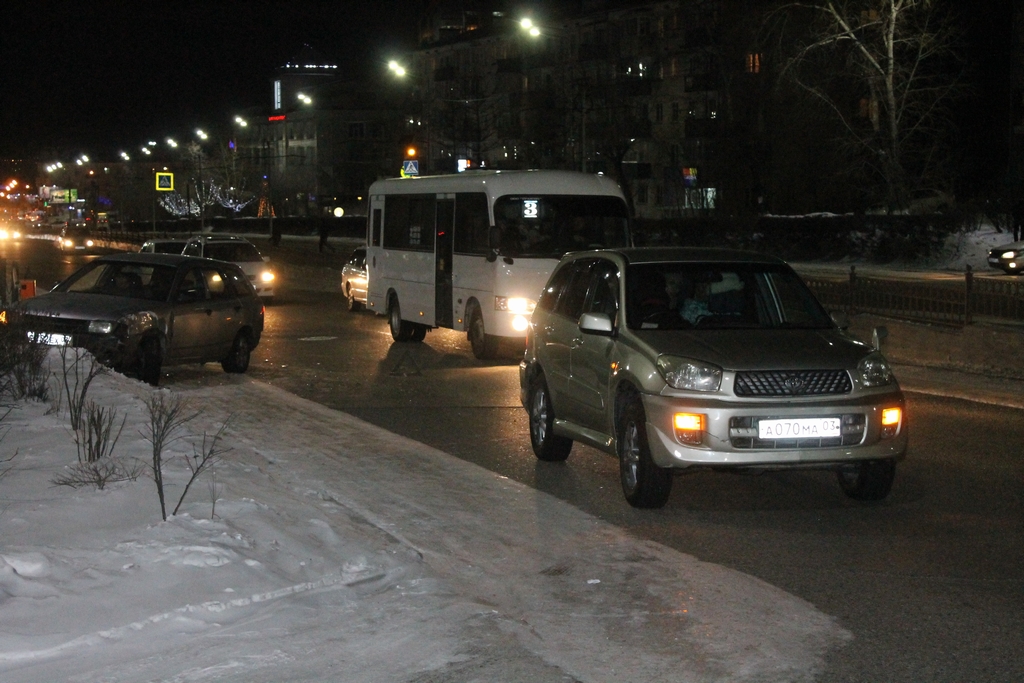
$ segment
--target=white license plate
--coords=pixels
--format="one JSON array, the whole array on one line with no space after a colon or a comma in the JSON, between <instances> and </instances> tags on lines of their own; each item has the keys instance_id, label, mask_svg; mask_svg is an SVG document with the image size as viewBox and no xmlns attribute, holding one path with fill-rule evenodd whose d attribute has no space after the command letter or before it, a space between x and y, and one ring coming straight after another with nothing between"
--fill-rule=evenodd
<instances>
[{"instance_id":1,"label":"white license plate","mask_svg":"<svg viewBox=\"0 0 1024 683\"><path fill-rule=\"evenodd\" d=\"M786 439L836 437L841 436L841 417L826 417L824 418L765 419L759 420L758 429L760 439Z\"/></svg>"},{"instance_id":2,"label":"white license plate","mask_svg":"<svg viewBox=\"0 0 1024 683\"><path fill-rule=\"evenodd\" d=\"M999 263L999 259L997 258L991 257L987 259L990 264L995 264Z\"/></svg>"},{"instance_id":3,"label":"white license plate","mask_svg":"<svg viewBox=\"0 0 1024 683\"><path fill-rule=\"evenodd\" d=\"M30 340L44 345L55 346L65 346L71 344L72 339L70 335L50 333L39 333L29 332L28 336Z\"/></svg>"}]
</instances>

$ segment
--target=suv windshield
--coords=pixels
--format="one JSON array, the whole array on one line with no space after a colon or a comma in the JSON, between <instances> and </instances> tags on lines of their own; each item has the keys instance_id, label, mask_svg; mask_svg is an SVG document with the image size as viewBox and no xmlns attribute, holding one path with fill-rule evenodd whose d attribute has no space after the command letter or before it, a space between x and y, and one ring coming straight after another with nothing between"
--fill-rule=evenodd
<instances>
[{"instance_id":1,"label":"suv windshield","mask_svg":"<svg viewBox=\"0 0 1024 683\"><path fill-rule=\"evenodd\" d=\"M622 199L609 196L551 195L501 196L494 203L495 229L492 233L490 246L503 255L516 257L525 256L560 258L567 252L586 249L628 247L628 210Z\"/></svg>"},{"instance_id":2,"label":"suv windshield","mask_svg":"<svg viewBox=\"0 0 1024 683\"><path fill-rule=\"evenodd\" d=\"M626 274L626 320L629 328L636 330L723 329L759 329L782 328L827 329L833 326L831 318L796 274L788 267L766 264L655 263L629 265Z\"/></svg>"}]
</instances>

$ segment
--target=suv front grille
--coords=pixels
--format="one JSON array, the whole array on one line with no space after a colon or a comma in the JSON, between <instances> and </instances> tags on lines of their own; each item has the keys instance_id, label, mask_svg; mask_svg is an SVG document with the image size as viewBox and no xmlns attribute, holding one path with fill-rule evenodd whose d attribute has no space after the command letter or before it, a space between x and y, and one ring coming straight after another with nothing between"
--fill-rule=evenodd
<instances>
[{"instance_id":1,"label":"suv front grille","mask_svg":"<svg viewBox=\"0 0 1024 683\"><path fill-rule=\"evenodd\" d=\"M777 370L773 371L745 371L736 373L734 391L737 396L755 396L762 397L843 394L852 392L852 385L848 372L844 370L819 370L797 371Z\"/></svg>"}]
</instances>

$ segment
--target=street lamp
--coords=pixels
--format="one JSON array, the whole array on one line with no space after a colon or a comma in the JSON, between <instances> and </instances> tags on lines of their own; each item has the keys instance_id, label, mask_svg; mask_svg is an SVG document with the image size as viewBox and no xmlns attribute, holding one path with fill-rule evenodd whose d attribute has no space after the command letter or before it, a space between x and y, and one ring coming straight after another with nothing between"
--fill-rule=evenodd
<instances>
[{"instance_id":1,"label":"street lamp","mask_svg":"<svg viewBox=\"0 0 1024 683\"><path fill-rule=\"evenodd\" d=\"M246 120L240 116L235 116L234 120L236 124L240 126L241 127L247 127L248 124Z\"/></svg>"},{"instance_id":2,"label":"street lamp","mask_svg":"<svg viewBox=\"0 0 1024 683\"><path fill-rule=\"evenodd\" d=\"M407 74L407 70L400 64L396 60L391 60L388 64L389 70L393 72L397 77L403 77Z\"/></svg>"}]
</instances>

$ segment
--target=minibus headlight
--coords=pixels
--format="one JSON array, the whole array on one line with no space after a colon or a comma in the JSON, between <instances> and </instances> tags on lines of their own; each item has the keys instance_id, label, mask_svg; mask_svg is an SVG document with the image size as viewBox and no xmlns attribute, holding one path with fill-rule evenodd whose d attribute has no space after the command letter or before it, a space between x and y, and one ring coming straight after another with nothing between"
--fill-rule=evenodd
<instances>
[{"instance_id":1,"label":"minibus headlight","mask_svg":"<svg viewBox=\"0 0 1024 683\"><path fill-rule=\"evenodd\" d=\"M513 297L495 296L495 310L506 311L515 314L528 316L533 312L536 307L536 301L534 300L522 297Z\"/></svg>"},{"instance_id":2,"label":"minibus headlight","mask_svg":"<svg viewBox=\"0 0 1024 683\"><path fill-rule=\"evenodd\" d=\"M260 276L261 282L267 283L272 282L275 278L273 272L269 271L263 271Z\"/></svg>"}]
</instances>

